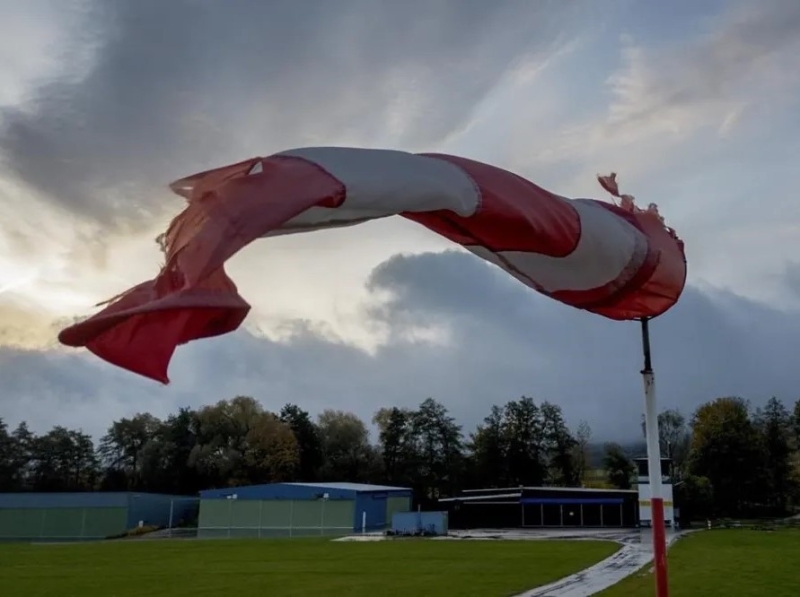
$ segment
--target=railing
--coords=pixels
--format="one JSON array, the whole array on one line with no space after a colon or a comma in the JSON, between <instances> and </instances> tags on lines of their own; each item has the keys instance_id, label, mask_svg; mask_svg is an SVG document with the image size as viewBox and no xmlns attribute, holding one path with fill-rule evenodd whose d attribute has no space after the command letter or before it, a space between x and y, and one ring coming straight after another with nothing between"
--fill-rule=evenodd
<instances>
[{"instance_id":1,"label":"railing","mask_svg":"<svg viewBox=\"0 0 800 597\"><path fill-rule=\"evenodd\" d=\"M795 528L800 529L800 518L796 517L791 518L773 519L732 519L728 518L722 519L706 520L705 527L710 530L717 529L738 529L761 530L774 530L784 528ZM702 527L702 522L696 522L691 526L698 527Z\"/></svg>"},{"instance_id":2,"label":"railing","mask_svg":"<svg viewBox=\"0 0 800 597\"><path fill-rule=\"evenodd\" d=\"M337 536L353 534L353 527L290 526L204 526L197 529L197 537L202 538L269 538L292 537Z\"/></svg>"}]
</instances>

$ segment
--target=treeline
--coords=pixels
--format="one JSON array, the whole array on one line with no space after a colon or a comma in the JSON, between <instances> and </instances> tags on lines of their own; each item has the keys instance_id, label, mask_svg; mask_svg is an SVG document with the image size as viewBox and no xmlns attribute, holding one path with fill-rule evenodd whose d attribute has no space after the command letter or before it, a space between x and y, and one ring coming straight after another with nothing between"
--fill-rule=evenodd
<instances>
[{"instance_id":1,"label":"treeline","mask_svg":"<svg viewBox=\"0 0 800 597\"><path fill-rule=\"evenodd\" d=\"M371 442L367 424L354 413L326 409L314 420L300 406L288 404L279 413L270 412L253 398L241 396L195 410L184 407L163 421L146 412L114 421L96 445L86 433L58 426L43 435L34 435L24 422L11 432L0 418L0 491L58 491L123 490L191 494L205 488L286 481L351 481L412 487L418 496L430 499L452 494L467 486L496 486L552 484L579 485L586 463L585 452L589 431L583 424L574 438L558 406L545 402L538 404L526 397L493 408L483 424L467 437L442 404L428 398L415 409L382 408L371 419L378 431L377 442Z\"/></svg>"},{"instance_id":2,"label":"treeline","mask_svg":"<svg viewBox=\"0 0 800 597\"><path fill-rule=\"evenodd\" d=\"M777 398L771 398L763 408L752 409L746 400L736 397L723 397L701 405L688 421L680 411L669 410L659 414L660 455L672 458L675 502L682 511L682 518L690 520L720 517L754 517L781 516L800 508L800 399L795 403L792 412ZM609 479L622 488L634 472L633 466L619 445L606 445L604 464Z\"/></svg>"},{"instance_id":3,"label":"treeline","mask_svg":"<svg viewBox=\"0 0 800 597\"><path fill-rule=\"evenodd\" d=\"M630 452L615 444L605 444L600 460L587 423L570 430L559 406L525 397L491 408L487 418L470 433L465 433L442 404L428 398L415 409L382 408L371 419L378 431L376 443L371 442L367 424L353 413L326 409L315 420L299 406L290 404L277 413L268 411L254 398L241 396L198 409L183 408L163 421L147 413L114 421L96 445L86 433L58 426L41 436L32 433L24 422L11 431L0 418L0 491L48 491L129 490L192 495L204 488L288 481L350 481L411 487L422 504L470 487L507 487L528 485L631 487L636 478ZM743 399L722 397L698 408L689 422L676 410L660 414L662 454L674 458L677 505L695 517L787 512L798 501L798 446L800 442L800 400L795 406L793 415L775 398L763 409L752 411Z\"/></svg>"}]
</instances>

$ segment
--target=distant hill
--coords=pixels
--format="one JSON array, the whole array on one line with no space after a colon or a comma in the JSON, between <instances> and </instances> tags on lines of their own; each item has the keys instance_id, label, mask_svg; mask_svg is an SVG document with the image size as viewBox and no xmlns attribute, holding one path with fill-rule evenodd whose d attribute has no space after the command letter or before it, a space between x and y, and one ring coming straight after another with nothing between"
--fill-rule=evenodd
<instances>
[{"instance_id":1,"label":"distant hill","mask_svg":"<svg viewBox=\"0 0 800 597\"><path fill-rule=\"evenodd\" d=\"M605 443L596 442L588 444L588 450L589 468L603 468L603 460ZM631 458L642 457L646 455L646 443L642 440L628 442L618 442L626 454Z\"/></svg>"}]
</instances>

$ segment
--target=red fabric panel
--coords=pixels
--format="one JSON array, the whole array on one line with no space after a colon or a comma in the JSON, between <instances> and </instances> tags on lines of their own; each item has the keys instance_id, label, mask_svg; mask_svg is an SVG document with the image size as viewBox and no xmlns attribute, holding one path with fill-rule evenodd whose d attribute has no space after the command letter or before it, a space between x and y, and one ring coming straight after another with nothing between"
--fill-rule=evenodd
<instances>
[{"instance_id":1,"label":"red fabric panel","mask_svg":"<svg viewBox=\"0 0 800 597\"><path fill-rule=\"evenodd\" d=\"M345 190L341 183L314 165L296 158L277 157L263 160L263 173L245 176L249 168L241 168L231 177L225 175L219 187L211 188L201 182L195 186L186 209L172 222L166 236L167 263L157 278L132 288L95 315L62 331L58 340L69 346L84 346L106 361L163 383L168 383L167 368L177 345L201 338L223 334L237 329L251 307L239 296L233 283L224 272L223 264L228 258L268 230L278 228L286 221L315 205L336 206L344 200Z\"/></svg>"},{"instance_id":2,"label":"red fabric panel","mask_svg":"<svg viewBox=\"0 0 800 597\"><path fill-rule=\"evenodd\" d=\"M628 320L661 315L673 306L682 294L686 281L687 267L683 243L672 234L657 217L646 212L632 213L640 228L648 237L650 253L655 255L656 263L652 269L643 268L642 275L617 294L588 308L592 312L616 320Z\"/></svg>"},{"instance_id":3,"label":"red fabric panel","mask_svg":"<svg viewBox=\"0 0 800 597\"><path fill-rule=\"evenodd\" d=\"M510 172L490 165L460 157L440 154L422 154L447 161L462 168L480 188L482 201L477 213L469 217L461 217L451 212L403 213L402 215L461 245L480 245L494 252L511 251L533 252L556 257L569 254L575 247L580 236L580 222L576 212L567 201Z\"/></svg>"},{"instance_id":4,"label":"red fabric panel","mask_svg":"<svg viewBox=\"0 0 800 597\"><path fill-rule=\"evenodd\" d=\"M196 339L221 335L237 329L251 308L238 294L235 286L221 268L203 281L202 285L191 288L181 288L180 278L163 273L157 278L136 286L96 315L61 332L59 339L64 345L84 346L101 358L115 365L163 383L168 383L167 368L177 345Z\"/></svg>"}]
</instances>

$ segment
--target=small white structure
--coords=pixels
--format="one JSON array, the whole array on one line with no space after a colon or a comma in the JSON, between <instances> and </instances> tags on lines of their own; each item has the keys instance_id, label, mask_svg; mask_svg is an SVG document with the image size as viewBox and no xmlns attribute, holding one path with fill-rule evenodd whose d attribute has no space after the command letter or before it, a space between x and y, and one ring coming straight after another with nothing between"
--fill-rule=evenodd
<instances>
[{"instance_id":1,"label":"small white structure","mask_svg":"<svg viewBox=\"0 0 800 597\"><path fill-rule=\"evenodd\" d=\"M651 494L649 480L648 458L638 458L634 460L638 470L637 474L639 517L640 526L650 527L652 523L651 506ZM664 511L665 525L669 527L674 526L674 513L673 486L671 472L672 460L668 458L661 458L662 497L664 501Z\"/></svg>"}]
</instances>

